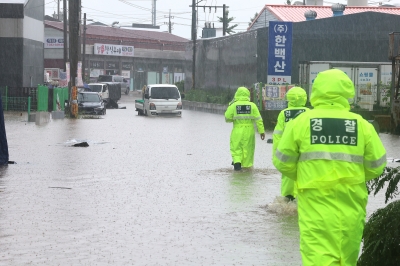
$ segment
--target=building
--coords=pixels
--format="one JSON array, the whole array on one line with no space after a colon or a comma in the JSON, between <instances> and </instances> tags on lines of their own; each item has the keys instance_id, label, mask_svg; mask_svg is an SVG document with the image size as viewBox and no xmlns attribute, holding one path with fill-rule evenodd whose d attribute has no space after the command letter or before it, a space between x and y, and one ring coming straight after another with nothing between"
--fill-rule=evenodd
<instances>
[{"instance_id":1,"label":"building","mask_svg":"<svg viewBox=\"0 0 400 266\"><path fill-rule=\"evenodd\" d=\"M85 51L84 58L85 74L84 81L89 82L96 81L97 77L103 74L119 74L131 81L131 89L137 90L142 88L144 84L161 83L165 83L172 84L176 82L181 81L185 78L185 45L188 40L166 32L162 32L146 30L136 30L109 26L87 24L86 29L82 29L81 39L81 44L85 43ZM45 37L44 66L50 73L65 69L64 63L63 52L64 43L63 38L63 22L46 20L45 23ZM51 76L56 80L58 77Z\"/></svg>"},{"instance_id":2,"label":"building","mask_svg":"<svg viewBox=\"0 0 400 266\"><path fill-rule=\"evenodd\" d=\"M400 8L396 7L378 6L375 7L371 6L367 6L367 2L365 2L365 6L354 6L338 4L334 4L331 6L323 6L321 1L316 3L316 5L265 5L263 9L259 13L247 30L254 30L260 28L264 28L269 26L269 21L282 21L301 22L309 20L329 18L330 17L368 12L373 12L397 15L400 15Z\"/></svg>"},{"instance_id":3,"label":"building","mask_svg":"<svg viewBox=\"0 0 400 266\"><path fill-rule=\"evenodd\" d=\"M196 65L196 87L207 89L234 89L240 86L252 87L257 82L267 83L269 28L269 21L293 21L291 83L295 84L299 82L299 62L306 61L345 61L368 62L388 62L389 40L389 33L399 31L400 16L400 8L372 7L348 7L341 5L343 15L334 15L336 6L266 5L246 32L240 33L225 37L199 40L197 44ZM185 85L190 87L192 78L191 69L187 69ZM192 54L192 43L188 43L186 57L190 58ZM317 16L310 20L305 16L310 14ZM347 14L347 9L351 9L353 13Z\"/></svg>"},{"instance_id":4,"label":"building","mask_svg":"<svg viewBox=\"0 0 400 266\"><path fill-rule=\"evenodd\" d=\"M44 15L44 0L0 0L0 87L6 86L11 87L29 87L36 86L43 83L43 60L44 52L43 48L44 32L44 25L43 21Z\"/></svg>"}]
</instances>

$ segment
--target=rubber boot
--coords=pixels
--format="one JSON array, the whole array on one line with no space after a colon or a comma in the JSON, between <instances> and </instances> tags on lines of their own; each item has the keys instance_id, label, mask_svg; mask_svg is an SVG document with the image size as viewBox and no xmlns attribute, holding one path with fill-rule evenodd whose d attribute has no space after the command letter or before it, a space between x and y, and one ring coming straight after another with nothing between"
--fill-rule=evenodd
<instances>
[{"instance_id":1,"label":"rubber boot","mask_svg":"<svg viewBox=\"0 0 400 266\"><path fill-rule=\"evenodd\" d=\"M241 170L242 168L241 167L241 163L234 163L234 170L237 171Z\"/></svg>"},{"instance_id":2,"label":"rubber boot","mask_svg":"<svg viewBox=\"0 0 400 266\"><path fill-rule=\"evenodd\" d=\"M285 197L290 201L294 201L296 199L291 195L286 195Z\"/></svg>"}]
</instances>

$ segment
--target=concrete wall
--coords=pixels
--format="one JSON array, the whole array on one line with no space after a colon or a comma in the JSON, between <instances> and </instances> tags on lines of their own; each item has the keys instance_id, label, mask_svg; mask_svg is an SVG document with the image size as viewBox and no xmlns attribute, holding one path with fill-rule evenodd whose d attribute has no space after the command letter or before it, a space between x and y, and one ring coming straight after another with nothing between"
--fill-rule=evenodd
<instances>
[{"instance_id":1,"label":"concrete wall","mask_svg":"<svg viewBox=\"0 0 400 266\"><path fill-rule=\"evenodd\" d=\"M216 104L200 102L195 102L183 100L182 103L183 109L190 110L206 112L211 113L220 114L224 114L228 106L229 105Z\"/></svg>"},{"instance_id":2,"label":"concrete wall","mask_svg":"<svg viewBox=\"0 0 400 266\"><path fill-rule=\"evenodd\" d=\"M198 40L196 51L196 88L211 89L225 88L236 89L241 86L250 86L256 81L257 45L257 31L252 31L219 38L206 39ZM192 88L192 62L193 54L192 43L188 43L185 55L187 61L186 72L185 88Z\"/></svg>"},{"instance_id":3,"label":"concrete wall","mask_svg":"<svg viewBox=\"0 0 400 266\"><path fill-rule=\"evenodd\" d=\"M33 86L43 82L43 57L44 59L43 51L44 29L43 19L44 17L44 0L28 0L23 4L17 4L13 1L2 3L0 9L0 86L19 87L26 86L24 87ZM21 9L25 12L21 15Z\"/></svg>"}]
</instances>

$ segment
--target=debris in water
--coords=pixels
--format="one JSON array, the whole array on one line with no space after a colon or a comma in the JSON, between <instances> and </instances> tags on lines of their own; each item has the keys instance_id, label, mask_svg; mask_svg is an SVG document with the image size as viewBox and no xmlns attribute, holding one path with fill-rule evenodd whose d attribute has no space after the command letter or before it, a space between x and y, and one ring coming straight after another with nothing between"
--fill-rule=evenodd
<instances>
[{"instance_id":1,"label":"debris in water","mask_svg":"<svg viewBox=\"0 0 400 266\"><path fill-rule=\"evenodd\" d=\"M90 145L86 142L81 142L79 143L74 144L71 146L76 147L87 147Z\"/></svg>"}]
</instances>

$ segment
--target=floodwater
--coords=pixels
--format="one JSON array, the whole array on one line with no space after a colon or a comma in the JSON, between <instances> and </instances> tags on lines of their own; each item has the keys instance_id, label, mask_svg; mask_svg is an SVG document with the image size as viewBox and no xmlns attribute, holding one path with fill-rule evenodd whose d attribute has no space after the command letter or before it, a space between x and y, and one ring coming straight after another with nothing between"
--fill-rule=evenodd
<instances>
[{"instance_id":1,"label":"floodwater","mask_svg":"<svg viewBox=\"0 0 400 266\"><path fill-rule=\"evenodd\" d=\"M271 160L272 145L257 138L254 169L233 172L229 150L229 138L232 124L225 123L222 115L184 110L182 118L172 117L150 117L138 116L134 106L134 94L120 99L126 109L108 109L106 115L100 119L54 120L42 125L26 122L26 114L6 113L5 117L10 159L18 163L0 169L0 265L266 265L270 266L301 265L299 249L299 235L295 208L279 202L280 176L273 166ZM400 145L400 137L384 134L380 135L388 151L388 157L395 157ZM368 215L378 208L384 207L384 194L380 193L375 197L371 196L368 208ZM87 141L90 147L70 147L78 141ZM271 138L272 132L266 132L266 139Z\"/></svg>"}]
</instances>

